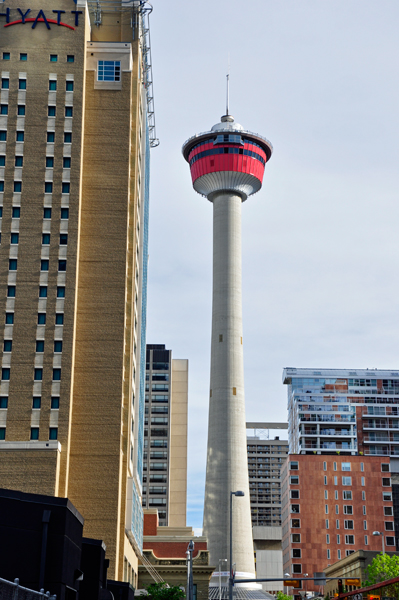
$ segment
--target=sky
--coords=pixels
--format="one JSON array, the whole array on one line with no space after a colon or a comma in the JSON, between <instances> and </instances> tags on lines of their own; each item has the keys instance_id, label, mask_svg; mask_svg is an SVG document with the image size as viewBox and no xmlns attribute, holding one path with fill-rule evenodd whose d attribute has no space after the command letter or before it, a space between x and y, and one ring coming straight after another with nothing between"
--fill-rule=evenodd
<instances>
[{"instance_id":1,"label":"sky","mask_svg":"<svg viewBox=\"0 0 399 600\"><path fill-rule=\"evenodd\" d=\"M281 380L283 367L399 369L398 343L399 157L399 3L395 0L292 0L214 1L152 0L154 9L150 19L156 126L161 145L151 150L148 316L147 343L164 343L176 358L189 358L188 524L201 532L205 478L210 359L212 252L212 204L193 191L189 169L180 152L183 142L196 133L209 131L225 112L226 73L230 62L230 112L243 127L270 139L275 150L266 167L262 190L242 205L244 365L247 421L286 421L286 390Z\"/></svg>"}]
</instances>

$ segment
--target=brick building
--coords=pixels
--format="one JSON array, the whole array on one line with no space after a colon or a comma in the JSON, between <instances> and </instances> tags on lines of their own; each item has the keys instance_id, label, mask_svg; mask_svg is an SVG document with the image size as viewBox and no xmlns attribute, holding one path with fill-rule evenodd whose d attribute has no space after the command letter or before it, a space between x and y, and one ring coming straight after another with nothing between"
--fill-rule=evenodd
<instances>
[{"instance_id":1,"label":"brick building","mask_svg":"<svg viewBox=\"0 0 399 600\"><path fill-rule=\"evenodd\" d=\"M282 525L283 569L295 576L312 576L316 572L322 572L325 567L360 549L375 551L381 551L381 539L372 535L373 531L380 531L384 533L386 551L395 551L395 530L394 525L390 463L386 457L374 456L310 455L290 454L282 469ZM307 590L315 589L312 583L308 581Z\"/></svg>"}]
</instances>

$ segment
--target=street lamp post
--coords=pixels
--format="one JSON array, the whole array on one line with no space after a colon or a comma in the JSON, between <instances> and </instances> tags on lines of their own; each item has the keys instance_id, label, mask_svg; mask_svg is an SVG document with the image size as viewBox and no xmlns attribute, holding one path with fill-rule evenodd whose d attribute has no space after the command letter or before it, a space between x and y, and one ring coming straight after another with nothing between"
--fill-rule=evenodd
<instances>
[{"instance_id":1,"label":"street lamp post","mask_svg":"<svg viewBox=\"0 0 399 600\"><path fill-rule=\"evenodd\" d=\"M189 543L186 553L187 557L187 596L188 600L193 600L193 560L194 542L191 540Z\"/></svg>"},{"instance_id":2,"label":"street lamp post","mask_svg":"<svg viewBox=\"0 0 399 600\"><path fill-rule=\"evenodd\" d=\"M374 531L372 535L375 536L381 536L382 540L382 553L384 556L385 552L384 534L385 533L378 531Z\"/></svg>"},{"instance_id":3,"label":"street lamp post","mask_svg":"<svg viewBox=\"0 0 399 600\"><path fill-rule=\"evenodd\" d=\"M284 588L284 592L287 596L288 594L288 587L290 586L283 586ZM290 573L284 573L284 577L286 577L290 578Z\"/></svg>"},{"instance_id":4,"label":"street lamp post","mask_svg":"<svg viewBox=\"0 0 399 600\"><path fill-rule=\"evenodd\" d=\"M225 559L219 559L219 600L222 600L222 595L221 578L221 563L223 562L227 562L227 558Z\"/></svg>"},{"instance_id":5,"label":"street lamp post","mask_svg":"<svg viewBox=\"0 0 399 600\"><path fill-rule=\"evenodd\" d=\"M307 597L307 582L305 579L305 594L304 596L306 600ZM305 578L308 577L308 573L304 573L304 576Z\"/></svg>"},{"instance_id":6,"label":"street lamp post","mask_svg":"<svg viewBox=\"0 0 399 600\"><path fill-rule=\"evenodd\" d=\"M230 494L230 562L229 567L230 565L229 582L229 600L232 600L233 596L233 575L232 570L233 566L232 551L232 503L233 495L239 497L243 497L245 492L239 491L234 491L236 492L231 491Z\"/></svg>"}]
</instances>

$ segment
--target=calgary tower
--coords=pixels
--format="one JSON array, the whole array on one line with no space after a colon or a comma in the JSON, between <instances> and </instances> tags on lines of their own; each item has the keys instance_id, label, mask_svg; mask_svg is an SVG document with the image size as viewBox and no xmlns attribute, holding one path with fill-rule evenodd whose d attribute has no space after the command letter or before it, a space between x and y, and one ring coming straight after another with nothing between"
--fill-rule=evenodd
<instances>
[{"instance_id":1,"label":"calgary tower","mask_svg":"<svg viewBox=\"0 0 399 600\"><path fill-rule=\"evenodd\" d=\"M266 163L272 155L272 144L263 137L245 130L229 113L227 104L226 115L221 117L221 122L213 126L210 131L193 136L183 145L182 152L190 167L194 189L213 203L213 290L210 391L206 482L204 513L204 533L207 537L211 564L218 565L220 560L230 557L230 509L232 505L232 555L238 577L253 577L255 572L251 521L247 456L243 356L241 254L241 205L251 195L260 190ZM233 497L236 491L244 492L243 497Z\"/></svg>"}]
</instances>

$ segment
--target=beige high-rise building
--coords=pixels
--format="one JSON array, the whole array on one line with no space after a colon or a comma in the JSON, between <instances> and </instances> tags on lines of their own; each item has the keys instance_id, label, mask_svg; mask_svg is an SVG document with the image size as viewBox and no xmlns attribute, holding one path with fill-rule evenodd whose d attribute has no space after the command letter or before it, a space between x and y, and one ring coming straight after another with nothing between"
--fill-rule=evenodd
<instances>
[{"instance_id":1,"label":"beige high-rise building","mask_svg":"<svg viewBox=\"0 0 399 600\"><path fill-rule=\"evenodd\" d=\"M149 148L157 143L154 137L147 3L135 1L90 3L85 0L42 0L37 6L26 0L7 0L0 5L0 68L1 72L0 111L0 201L1 221L0 266L1 360L0 407L0 487L69 498L85 518L84 535L104 540L110 561L109 578L135 581L142 534L141 486L144 409L145 340Z\"/></svg>"},{"instance_id":2,"label":"beige high-rise building","mask_svg":"<svg viewBox=\"0 0 399 600\"><path fill-rule=\"evenodd\" d=\"M143 468L143 506L150 509L158 508L159 526L186 527L187 497L187 442L188 410L188 359L173 359L171 350L165 349L165 345L152 344L147 346L146 363L145 412Z\"/></svg>"}]
</instances>

